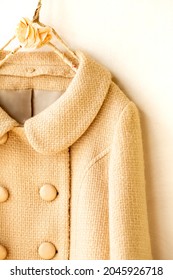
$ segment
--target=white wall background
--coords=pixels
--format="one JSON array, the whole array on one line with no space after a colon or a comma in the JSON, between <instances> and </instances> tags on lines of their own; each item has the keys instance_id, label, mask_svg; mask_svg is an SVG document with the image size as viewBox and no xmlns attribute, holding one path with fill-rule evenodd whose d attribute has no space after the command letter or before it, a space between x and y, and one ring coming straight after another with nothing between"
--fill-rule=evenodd
<instances>
[{"instance_id":1,"label":"white wall background","mask_svg":"<svg viewBox=\"0 0 173 280\"><path fill-rule=\"evenodd\" d=\"M173 259L173 220L172 216L173 210L173 1L169 0L90 0L42 0L43 4L41 15L41 21L54 27L73 49L80 49L86 51L99 62L108 67L114 76L115 80L124 91L137 105L140 111L143 135L146 166L147 193L150 228L152 241L153 255L155 259ZM1 1L0 10L0 45L3 45L14 33L15 26L22 16L32 18L34 12L37 5L37 0L15 0Z\"/></svg>"}]
</instances>

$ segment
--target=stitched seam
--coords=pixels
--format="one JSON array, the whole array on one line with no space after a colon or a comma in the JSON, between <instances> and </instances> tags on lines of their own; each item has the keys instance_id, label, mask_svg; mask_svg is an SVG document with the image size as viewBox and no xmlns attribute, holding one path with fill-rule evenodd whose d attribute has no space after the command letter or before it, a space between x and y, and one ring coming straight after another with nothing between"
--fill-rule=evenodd
<instances>
[{"instance_id":1,"label":"stitched seam","mask_svg":"<svg viewBox=\"0 0 173 280\"><path fill-rule=\"evenodd\" d=\"M127 107L131 104L133 104L133 102L131 101L129 101L122 110L122 112L121 112L115 127L115 129L120 122L121 118L125 111Z\"/></svg>"},{"instance_id":2,"label":"stitched seam","mask_svg":"<svg viewBox=\"0 0 173 280\"><path fill-rule=\"evenodd\" d=\"M109 151L112 145L112 144L110 145L102 151L90 161L86 168L85 168L83 176L81 181L80 186L81 188L81 185L88 171L94 164L105 156Z\"/></svg>"},{"instance_id":3,"label":"stitched seam","mask_svg":"<svg viewBox=\"0 0 173 280\"><path fill-rule=\"evenodd\" d=\"M81 191L82 187L82 184L88 172L93 165L97 162L102 159L109 153L111 146L109 146L106 148L101 152L93 159L91 160L89 164L86 168L79 187L79 191L77 199L77 204L78 206ZM77 235L76 233L75 236L75 247L74 245L75 251L75 256L76 254L76 247ZM78 213L76 213L76 217L75 218L76 222L76 226L77 228L78 220ZM77 231L75 232L77 233Z\"/></svg>"},{"instance_id":4,"label":"stitched seam","mask_svg":"<svg viewBox=\"0 0 173 280\"><path fill-rule=\"evenodd\" d=\"M103 150L96 156L91 160L85 169L84 172L80 185L81 185L83 181L85 176L86 176L86 174L91 167L93 165L100 159L106 155L109 151L113 145L115 143L111 143L110 145ZM127 103L122 110L115 126L115 130L116 128L120 122L121 118L124 113L124 112L129 105L129 104L133 103L132 104L134 103L130 101L130 102Z\"/></svg>"}]
</instances>

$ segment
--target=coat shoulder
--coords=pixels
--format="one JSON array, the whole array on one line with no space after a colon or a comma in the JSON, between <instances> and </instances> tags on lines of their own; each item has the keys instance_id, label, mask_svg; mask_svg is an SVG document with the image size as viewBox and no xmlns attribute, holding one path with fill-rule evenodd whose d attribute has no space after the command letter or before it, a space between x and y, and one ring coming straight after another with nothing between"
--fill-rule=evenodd
<instances>
[{"instance_id":1,"label":"coat shoulder","mask_svg":"<svg viewBox=\"0 0 173 280\"><path fill-rule=\"evenodd\" d=\"M110 85L108 93L106 98L109 99L111 98L111 101L112 105L114 108L115 109L121 113L121 112L126 106L131 101L127 95L117 84L112 81Z\"/></svg>"},{"instance_id":2,"label":"coat shoulder","mask_svg":"<svg viewBox=\"0 0 173 280\"><path fill-rule=\"evenodd\" d=\"M134 106L135 108L136 106L120 88L117 84L112 81L109 88L107 95L103 104L101 112L102 111L104 111L104 119L106 119L108 124L107 126L110 131L111 127L114 131L114 128L121 117L121 116L125 110L127 110Z\"/></svg>"}]
</instances>

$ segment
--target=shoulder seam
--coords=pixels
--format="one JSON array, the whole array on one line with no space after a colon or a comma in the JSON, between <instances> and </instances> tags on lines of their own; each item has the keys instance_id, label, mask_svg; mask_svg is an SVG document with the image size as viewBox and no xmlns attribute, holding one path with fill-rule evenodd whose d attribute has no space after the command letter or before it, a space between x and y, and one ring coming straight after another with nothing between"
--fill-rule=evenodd
<instances>
[{"instance_id":1,"label":"shoulder seam","mask_svg":"<svg viewBox=\"0 0 173 280\"><path fill-rule=\"evenodd\" d=\"M92 159L91 160L87 166L86 167L84 171L84 172L81 182L81 184L85 176L88 171L94 164L105 156L110 151L113 144L112 142L109 146L108 146ZM124 113L124 112L126 109L130 104L135 104L131 101L129 101L124 107L122 110L122 112L121 112L115 127L116 129L116 127L120 121L121 117Z\"/></svg>"},{"instance_id":2,"label":"shoulder seam","mask_svg":"<svg viewBox=\"0 0 173 280\"><path fill-rule=\"evenodd\" d=\"M129 101L124 107L121 112L119 116L118 120L115 126L115 128L116 128L120 121L122 116L127 108L130 104L135 104L131 101Z\"/></svg>"},{"instance_id":3,"label":"shoulder seam","mask_svg":"<svg viewBox=\"0 0 173 280\"><path fill-rule=\"evenodd\" d=\"M100 160L109 153L112 147L113 143L112 143L108 146L92 159L91 160L87 166L86 167L83 174L80 185L81 185L86 175L89 170L96 162ZM122 112L121 112L117 122L115 126L115 129L120 121L121 117L124 113L124 112L126 109L130 104L134 104L135 106L134 102L130 101L123 107Z\"/></svg>"}]
</instances>

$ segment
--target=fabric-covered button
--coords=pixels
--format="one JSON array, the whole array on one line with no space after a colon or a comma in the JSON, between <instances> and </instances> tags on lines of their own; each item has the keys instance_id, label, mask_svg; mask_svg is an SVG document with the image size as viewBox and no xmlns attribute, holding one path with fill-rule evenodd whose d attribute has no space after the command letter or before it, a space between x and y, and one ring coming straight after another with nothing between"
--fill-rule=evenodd
<instances>
[{"instance_id":1,"label":"fabric-covered button","mask_svg":"<svg viewBox=\"0 0 173 280\"><path fill-rule=\"evenodd\" d=\"M50 201L54 200L57 196L58 193L56 189L53 185L49 184L47 184L43 185L40 189L40 195L42 199L46 201Z\"/></svg>"},{"instance_id":2,"label":"fabric-covered button","mask_svg":"<svg viewBox=\"0 0 173 280\"><path fill-rule=\"evenodd\" d=\"M52 243L48 242L43 242L39 247L39 251L38 249L39 254L42 259L48 260L52 259L55 255L56 253L56 249L54 245Z\"/></svg>"},{"instance_id":3,"label":"fabric-covered button","mask_svg":"<svg viewBox=\"0 0 173 280\"><path fill-rule=\"evenodd\" d=\"M7 255L7 251L5 247L1 245L0 246L0 260L4 260L5 259Z\"/></svg>"},{"instance_id":4,"label":"fabric-covered button","mask_svg":"<svg viewBox=\"0 0 173 280\"><path fill-rule=\"evenodd\" d=\"M8 190L6 188L2 186L0 186L0 202L4 202L8 199L9 193L8 195Z\"/></svg>"},{"instance_id":5,"label":"fabric-covered button","mask_svg":"<svg viewBox=\"0 0 173 280\"><path fill-rule=\"evenodd\" d=\"M6 132L0 139L0 144L5 144L6 143L8 138L8 134Z\"/></svg>"}]
</instances>

